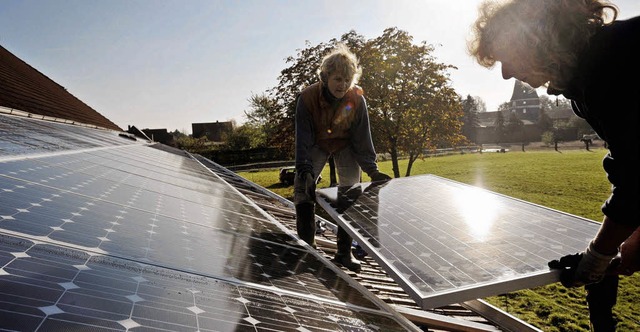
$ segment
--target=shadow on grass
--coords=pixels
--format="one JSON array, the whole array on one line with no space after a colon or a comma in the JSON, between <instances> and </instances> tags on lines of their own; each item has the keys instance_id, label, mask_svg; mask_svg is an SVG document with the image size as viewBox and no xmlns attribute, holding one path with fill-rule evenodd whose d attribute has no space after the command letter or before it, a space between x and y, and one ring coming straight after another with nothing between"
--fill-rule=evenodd
<instances>
[{"instance_id":1,"label":"shadow on grass","mask_svg":"<svg viewBox=\"0 0 640 332\"><path fill-rule=\"evenodd\" d=\"M277 183L272 184L265 188L270 189L281 189L289 187L291 187L294 185L284 184L279 182Z\"/></svg>"}]
</instances>

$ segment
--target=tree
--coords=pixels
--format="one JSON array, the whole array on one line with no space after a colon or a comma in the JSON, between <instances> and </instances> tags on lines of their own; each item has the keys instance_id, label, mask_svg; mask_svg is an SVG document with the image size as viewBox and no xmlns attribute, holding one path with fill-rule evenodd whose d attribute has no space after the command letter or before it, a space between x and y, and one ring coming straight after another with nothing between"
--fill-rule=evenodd
<instances>
[{"instance_id":1,"label":"tree","mask_svg":"<svg viewBox=\"0 0 640 332\"><path fill-rule=\"evenodd\" d=\"M501 104L500 104L498 108L498 112L499 112L503 113L508 112L511 110L512 106L511 102L505 102Z\"/></svg>"},{"instance_id":2,"label":"tree","mask_svg":"<svg viewBox=\"0 0 640 332\"><path fill-rule=\"evenodd\" d=\"M224 148L231 150L237 151L255 148L267 147L267 138L265 130L261 127L257 126L252 123L246 123L241 126L234 128L232 132L227 135L226 134Z\"/></svg>"},{"instance_id":3,"label":"tree","mask_svg":"<svg viewBox=\"0 0 640 332\"><path fill-rule=\"evenodd\" d=\"M568 127L572 128L576 128L577 136L578 139L580 139L585 135L596 133L586 120L577 116L575 116L570 118L568 125Z\"/></svg>"},{"instance_id":4,"label":"tree","mask_svg":"<svg viewBox=\"0 0 640 332\"><path fill-rule=\"evenodd\" d=\"M249 127L241 129L251 136L251 143L252 147L258 147L277 146L278 142L274 141L278 138L279 124L284 121L285 114L281 110L276 100L264 93L259 95L253 94L249 99L251 109L244 112L247 119L245 126Z\"/></svg>"},{"instance_id":5,"label":"tree","mask_svg":"<svg viewBox=\"0 0 640 332\"><path fill-rule=\"evenodd\" d=\"M558 110L569 109L571 108L571 101L563 97L557 96L553 99L547 95L540 95L539 98L541 107L550 112Z\"/></svg>"},{"instance_id":6,"label":"tree","mask_svg":"<svg viewBox=\"0 0 640 332\"><path fill-rule=\"evenodd\" d=\"M553 131L554 130L550 130L542 133L541 139L543 143L547 146L550 146L552 143L556 142L555 135Z\"/></svg>"},{"instance_id":7,"label":"tree","mask_svg":"<svg viewBox=\"0 0 640 332\"><path fill-rule=\"evenodd\" d=\"M494 123L494 128L496 140L496 143L500 143L503 142L506 130L505 127L505 121L504 117L503 112L499 111L497 113L496 119Z\"/></svg>"},{"instance_id":8,"label":"tree","mask_svg":"<svg viewBox=\"0 0 640 332\"><path fill-rule=\"evenodd\" d=\"M486 105L486 104L482 98L478 96L473 96L472 98L475 100L476 104L476 110L478 113L482 113L487 112Z\"/></svg>"},{"instance_id":9,"label":"tree","mask_svg":"<svg viewBox=\"0 0 640 332\"><path fill-rule=\"evenodd\" d=\"M456 67L436 62L432 55L434 47L423 42L417 46L412 43L412 37L405 32L394 28L389 28L379 37L368 41L353 30L336 39L313 46L307 41L306 48L297 50L297 54L286 59L290 66L282 70L278 78L279 84L262 95L252 97L252 109L245 113L250 122L256 121L262 126L271 125L269 144L288 152L292 157L295 137L294 119L297 97L301 90L318 80L317 73L322 57L339 42L346 43L358 57L364 72L359 84L364 88L370 115L373 138L377 151L387 151L391 154L395 176L399 178L398 158L401 151L409 154L411 163L426 149L462 141L461 128L462 107L458 96L449 85L448 69Z\"/></svg>"},{"instance_id":10,"label":"tree","mask_svg":"<svg viewBox=\"0 0 640 332\"><path fill-rule=\"evenodd\" d=\"M510 113L509 117L508 117L506 122L505 127L506 134L510 137L512 141L517 139L517 137L519 133L522 139L522 134L524 126L524 122L517 117L515 113Z\"/></svg>"},{"instance_id":11,"label":"tree","mask_svg":"<svg viewBox=\"0 0 640 332\"><path fill-rule=\"evenodd\" d=\"M541 107L537 123L537 125L541 132L546 132L552 129L553 127L553 121L548 115L545 107Z\"/></svg>"},{"instance_id":12,"label":"tree","mask_svg":"<svg viewBox=\"0 0 640 332\"><path fill-rule=\"evenodd\" d=\"M443 142L448 140L452 142L460 139L462 108L459 98L455 92L449 85L449 78L445 70L456 67L436 62L433 56L434 47L423 42L418 45L412 44L412 38L407 32L394 28L387 28L381 36L365 43L359 53L361 64L364 69L361 84L365 90L375 145L378 151L386 151L391 155L394 177L400 177L398 160L400 152L405 152L410 156L406 175L410 175L411 164L427 149L433 149Z\"/></svg>"},{"instance_id":13,"label":"tree","mask_svg":"<svg viewBox=\"0 0 640 332\"><path fill-rule=\"evenodd\" d=\"M463 124L462 129L462 133L469 141L474 142L476 141L476 129L479 125L479 121L478 114L480 112L481 104L482 100L468 95L462 102L463 115L462 120Z\"/></svg>"},{"instance_id":14,"label":"tree","mask_svg":"<svg viewBox=\"0 0 640 332\"><path fill-rule=\"evenodd\" d=\"M204 136L199 138L195 138L188 136L183 136L176 139L176 144L178 148L194 153L201 153L207 150L209 143L208 139Z\"/></svg>"}]
</instances>

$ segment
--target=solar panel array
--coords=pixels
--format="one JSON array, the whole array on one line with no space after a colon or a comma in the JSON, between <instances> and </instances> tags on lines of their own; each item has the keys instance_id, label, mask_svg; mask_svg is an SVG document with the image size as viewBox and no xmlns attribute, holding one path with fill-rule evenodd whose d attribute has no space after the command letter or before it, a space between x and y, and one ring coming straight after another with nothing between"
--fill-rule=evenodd
<instances>
[{"instance_id":1,"label":"solar panel array","mask_svg":"<svg viewBox=\"0 0 640 332\"><path fill-rule=\"evenodd\" d=\"M419 329L355 282L330 262L293 237L290 232L235 189L196 160L179 151L173 151L114 132L4 115L0 115L0 330L41 331L77 329L99 331L138 329L160 331L276 331L403 331Z\"/></svg>"},{"instance_id":2,"label":"solar panel array","mask_svg":"<svg viewBox=\"0 0 640 332\"><path fill-rule=\"evenodd\" d=\"M558 271L547 268L547 262L568 254L582 251L597 232L600 223L433 175L419 175L394 179L385 183L362 183L349 188L327 188L318 190L318 201L340 225L344 227L365 250L372 255L421 306L426 309L543 285L558 281Z\"/></svg>"}]
</instances>

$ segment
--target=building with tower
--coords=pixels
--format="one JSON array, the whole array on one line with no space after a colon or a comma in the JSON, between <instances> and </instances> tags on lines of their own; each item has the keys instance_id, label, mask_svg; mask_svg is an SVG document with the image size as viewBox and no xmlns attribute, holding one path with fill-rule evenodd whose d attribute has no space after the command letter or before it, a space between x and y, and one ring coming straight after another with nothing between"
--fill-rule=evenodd
<instances>
[{"instance_id":1,"label":"building with tower","mask_svg":"<svg viewBox=\"0 0 640 332\"><path fill-rule=\"evenodd\" d=\"M527 120L536 123L539 117L541 105L539 97L535 89L524 83L518 80L515 80L514 88L510 102L510 113L515 113L518 119L523 121Z\"/></svg>"}]
</instances>

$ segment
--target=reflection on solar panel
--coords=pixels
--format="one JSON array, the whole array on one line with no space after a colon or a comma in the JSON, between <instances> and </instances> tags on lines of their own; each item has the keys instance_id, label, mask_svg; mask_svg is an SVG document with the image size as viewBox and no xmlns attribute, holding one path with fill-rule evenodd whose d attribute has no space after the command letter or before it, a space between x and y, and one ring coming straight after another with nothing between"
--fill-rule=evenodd
<instances>
[{"instance_id":1,"label":"reflection on solar panel","mask_svg":"<svg viewBox=\"0 0 640 332\"><path fill-rule=\"evenodd\" d=\"M567 254L582 251L600 227L596 222L432 175L421 175L396 179L380 184L363 183L350 188L327 188L318 190L318 200L321 206L365 248L424 309L431 308L538 286L558 281L558 272L547 267L547 262Z\"/></svg>"},{"instance_id":2,"label":"reflection on solar panel","mask_svg":"<svg viewBox=\"0 0 640 332\"><path fill-rule=\"evenodd\" d=\"M268 331L283 330L418 331L417 327L356 283L330 262L309 247L299 245L288 230L201 163L180 152L123 137L114 132L0 115L0 329L25 331L80 330L127 330L139 327L149 330L184 331Z\"/></svg>"}]
</instances>

